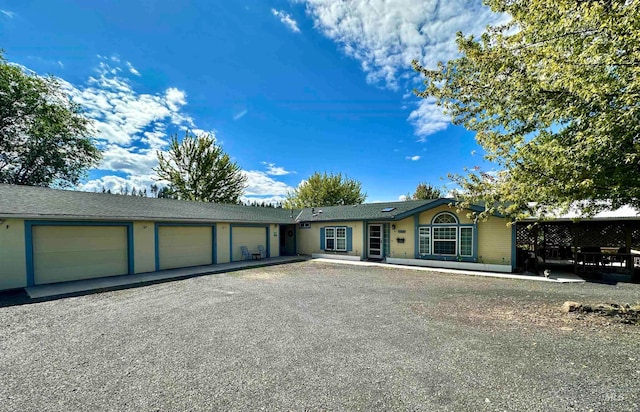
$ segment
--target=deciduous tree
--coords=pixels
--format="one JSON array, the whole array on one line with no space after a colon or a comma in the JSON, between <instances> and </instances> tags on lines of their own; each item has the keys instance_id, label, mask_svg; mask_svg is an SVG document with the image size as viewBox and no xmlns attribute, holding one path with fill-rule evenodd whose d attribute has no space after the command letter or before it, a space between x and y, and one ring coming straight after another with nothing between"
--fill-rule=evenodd
<instances>
[{"instance_id":1,"label":"deciduous tree","mask_svg":"<svg viewBox=\"0 0 640 412\"><path fill-rule=\"evenodd\" d=\"M362 192L362 186L360 182L342 175L341 173L335 174L330 174L316 172L311 176L298 187L288 194L285 203L285 208L297 208L314 207L338 205L345 205L362 204L366 198L366 193Z\"/></svg>"},{"instance_id":2,"label":"deciduous tree","mask_svg":"<svg viewBox=\"0 0 640 412\"><path fill-rule=\"evenodd\" d=\"M487 213L498 211L517 217L561 212L575 206L587 215L606 208L616 208L626 204L640 208L640 29L640 1L621 0L487 0L487 4L495 11L511 16L511 22L490 28L478 39L458 34L457 44L462 56L429 69L414 62L414 68L424 74L426 88L417 95L433 99L450 114L454 123L476 132L476 138L497 171L489 173L472 167L469 174L450 176L463 188L464 201L487 200Z\"/></svg>"},{"instance_id":3,"label":"deciduous tree","mask_svg":"<svg viewBox=\"0 0 640 412\"><path fill-rule=\"evenodd\" d=\"M179 142L177 136L172 137L168 152L158 152L159 165L155 170L159 179L169 182L168 190L171 195L180 199L188 200L237 204L245 190L247 178L242 172L240 168L209 135L196 136L186 133L183 139Z\"/></svg>"},{"instance_id":4,"label":"deciduous tree","mask_svg":"<svg viewBox=\"0 0 640 412\"><path fill-rule=\"evenodd\" d=\"M76 185L89 169L97 165L101 155L90 136L91 129L89 120L83 115L80 107L72 102L63 91L55 78L35 75L7 62L0 51L0 183L40 186L57 186L66 187Z\"/></svg>"}]
</instances>

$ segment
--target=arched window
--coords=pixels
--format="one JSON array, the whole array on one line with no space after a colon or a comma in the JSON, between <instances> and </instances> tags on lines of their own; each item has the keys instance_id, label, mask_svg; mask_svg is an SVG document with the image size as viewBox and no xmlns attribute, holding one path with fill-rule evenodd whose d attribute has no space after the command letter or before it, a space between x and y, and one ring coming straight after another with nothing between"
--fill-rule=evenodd
<instances>
[{"instance_id":1,"label":"arched window","mask_svg":"<svg viewBox=\"0 0 640 412\"><path fill-rule=\"evenodd\" d=\"M433 218L432 223L434 225L432 229L433 254L440 255L449 255L453 256L457 255L458 237L458 229L457 225L458 221L454 215L448 212L443 212L438 214Z\"/></svg>"},{"instance_id":2,"label":"arched window","mask_svg":"<svg viewBox=\"0 0 640 412\"><path fill-rule=\"evenodd\" d=\"M455 214L450 212L442 212L435 215L432 219L430 225L423 225L418 228L418 253L422 256L440 256L445 257L452 256L456 256L460 258L472 258L475 254L474 235L475 225L471 224L461 224L459 220Z\"/></svg>"},{"instance_id":3,"label":"arched window","mask_svg":"<svg viewBox=\"0 0 640 412\"><path fill-rule=\"evenodd\" d=\"M457 218L451 213L447 212L443 212L438 214L433 218L432 223L433 224L457 224L458 222Z\"/></svg>"}]
</instances>

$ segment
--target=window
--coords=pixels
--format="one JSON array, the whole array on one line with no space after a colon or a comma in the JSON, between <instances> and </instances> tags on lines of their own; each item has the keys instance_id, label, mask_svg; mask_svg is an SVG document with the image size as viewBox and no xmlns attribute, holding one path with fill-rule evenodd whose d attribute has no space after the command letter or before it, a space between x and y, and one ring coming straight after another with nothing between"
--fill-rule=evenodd
<instances>
[{"instance_id":1,"label":"window","mask_svg":"<svg viewBox=\"0 0 640 412\"><path fill-rule=\"evenodd\" d=\"M343 251L347 251L347 227L324 227L325 235L325 250Z\"/></svg>"},{"instance_id":2,"label":"window","mask_svg":"<svg viewBox=\"0 0 640 412\"><path fill-rule=\"evenodd\" d=\"M430 236L431 228L427 227L419 227L419 255L427 255L431 254L431 241Z\"/></svg>"},{"instance_id":3,"label":"window","mask_svg":"<svg viewBox=\"0 0 640 412\"><path fill-rule=\"evenodd\" d=\"M473 227L460 227L460 256L473 256Z\"/></svg>"},{"instance_id":4,"label":"window","mask_svg":"<svg viewBox=\"0 0 640 412\"><path fill-rule=\"evenodd\" d=\"M449 255L456 255L457 245L457 227L433 227L433 248L434 254Z\"/></svg>"},{"instance_id":5,"label":"window","mask_svg":"<svg viewBox=\"0 0 640 412\"><path fill-rule=\"evenodd\" d=\"M381 212L390 212L396 209L395 207L387 207L383 209L382 208Z\"/></svg>"},{"instance_id":6,"label":"window","mask_svg":"<svg viewBox=\"0 0 640 412\"><path fill-rule=\"evenodd\" d=\"M450 213L446 212L444 212L439 214L434 217L432 223L435 224L457 224L458 222L456 217Z\"/></svg>"},{"instance_id":7,"label":"window","mask_svg":"<svg viewBox=\"0 0 640 412\"><path fill-rule=\"evenodd\" d=\"M346 242L346 227L337 227L336 230L336 250L345 251L346 251L347 247Z\"/></svg>"},{"instance_id":8,"label":"window","mask_svg":"<svg viewBox=\"0 0 640 412\"><path fill-rule=\"evenodd\" d=\"M461 226L458 219L453 213L447 212L443 212L438 214L433 218L430 226L424 226L419 228L418 238L419 246L419 255L438 255L447 256L470 257L474 257L474 227L470 225Z\"/></svg>"}]
</instances>

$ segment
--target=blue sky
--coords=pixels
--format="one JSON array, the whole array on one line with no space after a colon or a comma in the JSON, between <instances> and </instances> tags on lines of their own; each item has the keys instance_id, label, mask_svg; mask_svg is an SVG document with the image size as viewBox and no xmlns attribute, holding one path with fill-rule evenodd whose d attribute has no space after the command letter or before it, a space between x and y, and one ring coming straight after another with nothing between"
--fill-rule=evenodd
<instances>
[{"instance_id":1,"label":"blue sky","mask_svg":"<svg viewBox=\"0 0 640 412\"><path fill-rule=\"evenodd\" d=\"M462 173L464 167L485 166L472 132L450 125L446 116L431 102L412 95L412 88L421 86L421 77L410 68L412 58L432 67L438 61L456 57L455 33L478 34L502 18L481 5L481 0L392 0L299 0L179 1L151 0L123 2L100 0L42 0L18 1L0 0L0 45L7 59L37 73L57 76L73 100L81 104L95 123L95 136L104 154L103 162L79 189L143 187L153 184L157 150L162 150L173 133L183 135L185 129L212 134L248 175L247 199L279 200L315 171L341 173L362 182L368 202L397 200L422 181L444 187L448 173Z\"/></svg>"}]
</instances>

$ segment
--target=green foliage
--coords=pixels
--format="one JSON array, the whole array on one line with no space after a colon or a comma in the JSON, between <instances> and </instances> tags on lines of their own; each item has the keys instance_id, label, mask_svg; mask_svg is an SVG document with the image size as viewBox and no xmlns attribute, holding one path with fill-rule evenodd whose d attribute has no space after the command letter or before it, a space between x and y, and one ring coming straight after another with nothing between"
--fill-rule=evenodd
<instances>
[{"instance_id":1,"label":"green foliage","mask_svg":"<svg viewBox=\"0 0 640 412\"><path fill-rule=\"evenodd\" d=\"M366 198L366 194L362 192L362 186L360 182L346 177L341 174L330 174L316 172L311 176L292 192L288 193L285 203L285 208L295 208L316 207L338 205L343 205L362 204Z\"/></svg>"},{"instance_id":2,"label":"green foliage","mask_svg":"<svg viewBox=\"0 0 640 412\"><path fill-rule=\"evenodd\" d=\"M406 195L406 200L426 200L437 199L445 196L441 190L430 184L424 183L422 182L417 185L415 192L411 195L410 193Z\"/></svg>"},{"instance_id":3,"label":"green foliage","mask_svg":"<svg viewBox=\"0 0 640 412\"><path fill-rule=\"evenodd\" d=\"M172 137L169 149L167 153L157 152L159 165L155 170L160 179L170 182L169 188L158 191L158 197L173 197L185 200L237 204L246 186L247 178L236 163L231 161L230 157L216 144L214 139L207 135L199 136L193 136L187 132L182 141L178 142L177 136Z\"/></svg>"},{"instance_id":4,"label":"green foliage","mask_svg":"<svg viewBox=\"0 0 640 412\"><path fill-rule=\"evenodd\" d=\"M640 2L620 0L488 0L487 4L494 10L512 15L512 21L502 26L489 27L479 40L458 34L457 43L462 56L430 70L414 62L414 68L424 74L426 89L417 93L420 97L432 98L450 114L454 123L476 132L476 139L486 152L486 158L496 165L497 173L487 174L477 168L470 170L467 176L455 175L449 176L463 188L463 204L479 200L487 201L487 213L498 211L519 218L531 214L539 216L566 211L571 206L578 206L583 214L589 215L605 208L616 208L626 204L640 208L640 29Z\"/></svg>"},{"instance_id":5,"label":"green foliage","mask_svg":"<svg viewBox=\"0 0 640 412\"><path fill-rule=\"evenodd\" d=\"M40 186L50 186L54 185L64 187L76 185L89 168L96 166L101 157L99 151L89 137L90 131L90 121L83 116L79 106L72 103L54 77L40 77L34 74L24 72L20 67L7 63L0 50L0 183Z\"/></svg>"}]
</instances>

